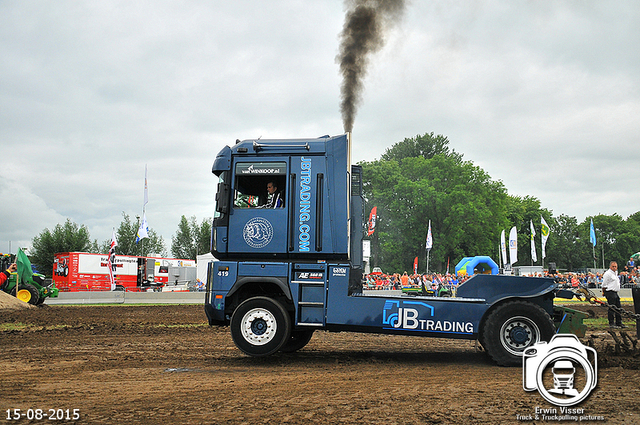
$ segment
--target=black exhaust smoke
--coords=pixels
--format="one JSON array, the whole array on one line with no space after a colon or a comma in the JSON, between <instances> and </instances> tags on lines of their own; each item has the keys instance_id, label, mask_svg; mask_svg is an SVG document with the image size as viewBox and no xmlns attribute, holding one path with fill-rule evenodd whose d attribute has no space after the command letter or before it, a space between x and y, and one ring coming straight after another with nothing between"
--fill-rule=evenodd
<instances>
[{"instance_id":1,"label":"black exhaust smoke","mask_svg":"<svg viewBox=\"0 0 640 425\"><path fill-rule=\"evenodd\" d=\"M405 5L405 0L345 0L347 11L344 26L340 36L341 40L339 54L335 60L340 64L340 69L343 79L341 89L341 102L340 106L343 122L344 132L352 132L357 107L361 99L363 88L363 79L366 73L370 54L379 51L384 44L384 33L389 27L400 19L404 11Z\"/></svg>"}]
</instances>

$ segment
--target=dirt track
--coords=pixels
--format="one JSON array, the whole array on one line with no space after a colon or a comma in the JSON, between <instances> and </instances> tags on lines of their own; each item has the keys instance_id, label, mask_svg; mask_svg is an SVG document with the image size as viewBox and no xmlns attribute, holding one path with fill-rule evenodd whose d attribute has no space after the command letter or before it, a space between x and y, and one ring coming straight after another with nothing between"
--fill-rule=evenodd
<instances>
[{"instance_id":1,"label":"dirt track","mask_svg":"<svg viewBox=\"0 0 640 425\"><path fill-rule=\"evenodd\" d=\"M211 328L206 325L202 306L103 306L95 307L47 306L33 310L0 311L0 364L1 368L0 416L8 424L6 409L79 409L82 423L292 423L378 423L383 424L480 423L517 422L516 415L534 414L536 408L554 408L536 392L526 393L522 387L522 368L497 368L482 352L476 352L474 342L376 335L317 332L309 344L299 352L260 359L246 357L235 348L227 328ZM640 423L640 356L631 354L620 356L605 352L605 345L614 343L605 332L594 332L600 362L597 388L580 406L585 414L604 416L608 423ZM35 420L30 423L45 423L54 421Z\"/></svg>"}]
</instances>

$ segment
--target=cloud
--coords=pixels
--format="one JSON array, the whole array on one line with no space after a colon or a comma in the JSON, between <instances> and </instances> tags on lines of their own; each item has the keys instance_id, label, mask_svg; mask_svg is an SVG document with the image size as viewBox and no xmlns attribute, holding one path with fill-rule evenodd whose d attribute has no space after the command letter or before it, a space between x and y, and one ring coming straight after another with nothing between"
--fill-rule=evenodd
<instances>
[{"instance_id":1,"label":"cloud","mask_svg":"<svg viewBox=\"0 0 640 425\"><path fill-rule=\"evenodd\" d=\"M149 171L148 224L170 242L181 216L212 217L216 178L209 172L217 151L238 139L308 137L341 133L339 68L335 61L345 12L340 4L296 0L274 4L263 2L76 2L0 2L0 137L5 165L0 170L3 201L0 217L3 226L0 248L11 240L26 244L44 229L68 219L87 226L93 238L103 242L120 223L123 210L132 217L141 215L145 163ZM629 215L638 209L627 198L638 180L637 117L640 113L640 65L634 42L640 38L640 15L634 2L434 2L409 2L404 20L386 35L385 46L371 57L353 133L353 157L355 161L377 159L387 147L408 137L431 132L448 136L453 148L503 182L511 194L535 196L552 211L582 218L599 213Z\"/></svg>"},{"instance_id":2,"label":"cloud","mask_svg":"<svg viewBox=\"0 0 640 425\"><path fill-rule=\"evenodd\" d=\"M53 228L57 224L65 221L65 217L59 214L49 206L45 200L36 194L18 178L11 175L15 168L6 163L0 171L0 176L2 183L0 187L0 197L3 201L0 205L0 217L2 217L3 228L2 232L3 236L0 251L9 252L9 241L12 252L16 252L18 248L31 246L31 240L35 233L32 229L42 230L46 228Z\"/></svg>"}]
</instances>

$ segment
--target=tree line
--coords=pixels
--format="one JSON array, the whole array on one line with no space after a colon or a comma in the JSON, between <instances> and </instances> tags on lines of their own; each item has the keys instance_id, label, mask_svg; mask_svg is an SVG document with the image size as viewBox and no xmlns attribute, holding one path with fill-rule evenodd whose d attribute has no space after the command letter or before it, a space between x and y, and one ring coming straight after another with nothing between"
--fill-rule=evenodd
<instances>
[{"instance_id":1,"label":"tree line","mask_svg":"<svg viewBox=\"0 0 640 425\"><path fill-rule=\"evenodd\" d=\"M33 239L30 259L40 272L49 277L52 272L55 253L66 252L84 252L108 254L111 243L111 238L99 243L96 239L92 240L86 226L77 224L68 219L62 224L58 224L51 230L46 228ZM171 251L174 258L187 259L196 259L197 255L210 252L209 245L211 229L211 218L206 218L198 225L195 215L188 219L183 215L180 220L176 234L172 236ZM132 221L129 215L123 212L121 223L115 231L117 243L115 250L117 255L147 256L154 255L164 257L168 256L163 237L150 227L148 231L148 237L136 242L138 230L140 223Z\"/></svg>"},{"instance_id":2,"label":"tree line","mask_svg":"<svg viewBox=\"0 0 640 425\"><path fill-rule=\"evenodd\" d=\"M363 168L363 188L368 210L377 206L376 230L371 238L372 252L372 265L393 272L411 271L416 255L424 266L426 257L426 236L429 219L432 227L433 247L430 252L430 271L453 272L455 265L465 256L488 255L498 263L500 256L499 249L500 233L516 226L518 233L518 261L515 265L532 265L530 242L530 223L534 224L537 265L541 265L541 216L550 227L544 263L555 262L557 268L574 271L593 267L606 268L612 259L624 265L631 255L639 250L640 232L640 211L625 219L617 214L592 216L579 223L576 218L562 214L556 217L534 197L509 195L502 182L493 179L482 169L463 159L463 155L450 148L447 137L428 133L403 140L387 149L379 160L359 163ZM594 252L589 236L591 218L594 224L597 242Z\"/></svg>"},{"instance_id":3,"label":"tree line","mask_svg":"<svg viewBox=\"0 0 640 425\"><path fill-rule=\"evenodd\" d=\"M423 265L426 255L425 241L429 219L431 221L434 244L430 252L430 271L452 271L461 258L486 254L499 263L499 243L501 231L515 226L518 230L518 265L531 265L530 236L530 221L535 225L537 265L541 265L541 216L551 228L546 247L545 265L554 261L558 269L575 270L593 267L606 267L611 259L623 264L637 251L640 238L640 211L625 219L616 214L588 217L580 223L573 217L562 214L555 217L536 197L510 195L501 181L492 179L486 172L450 147L446 136L427 133L406 139L389 147L378 160L359 163L363 168L363 189L368 211L376 205L378 214L375 231L371 239L372 251L371 265L380 267L386 271L410 271L417 255ZM111 239L100 242L91 240L88 229L67 219L65 223L44 230L33 239L32 262L45 274L51 274L55 252L91 252L107 254ZM183 215L171 240L171 253L176 258L195 259L197 255L210 251L211 218L198 222L195 216L188 218ZM136 245L135 240L139 224L123 212L122 221L116 231L118 243L115 254L147 256L152 253L165 257L167 253L163 238L152 229L148 231L149 237ZM592 218L598 241L595 252L589 240L589 226Z\"/></svg>"}]
</instances>

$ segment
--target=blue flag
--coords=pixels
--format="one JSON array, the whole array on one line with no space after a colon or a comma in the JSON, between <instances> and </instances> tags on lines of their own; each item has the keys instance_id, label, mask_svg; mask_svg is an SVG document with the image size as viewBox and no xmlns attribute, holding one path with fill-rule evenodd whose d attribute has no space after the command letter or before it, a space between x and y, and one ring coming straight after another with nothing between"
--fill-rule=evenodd
<instances>
[{"instance_id":1,"label":"blue flag","mask_svg":"<svg viewBox=\"0 0 640 425\"><path fill-rule=\"evenodd\" d=\"M592 218L591 220L590 227L590 241L595 248L596 245L596 237L593 222Z\"/></svg>"}]
</instances>

